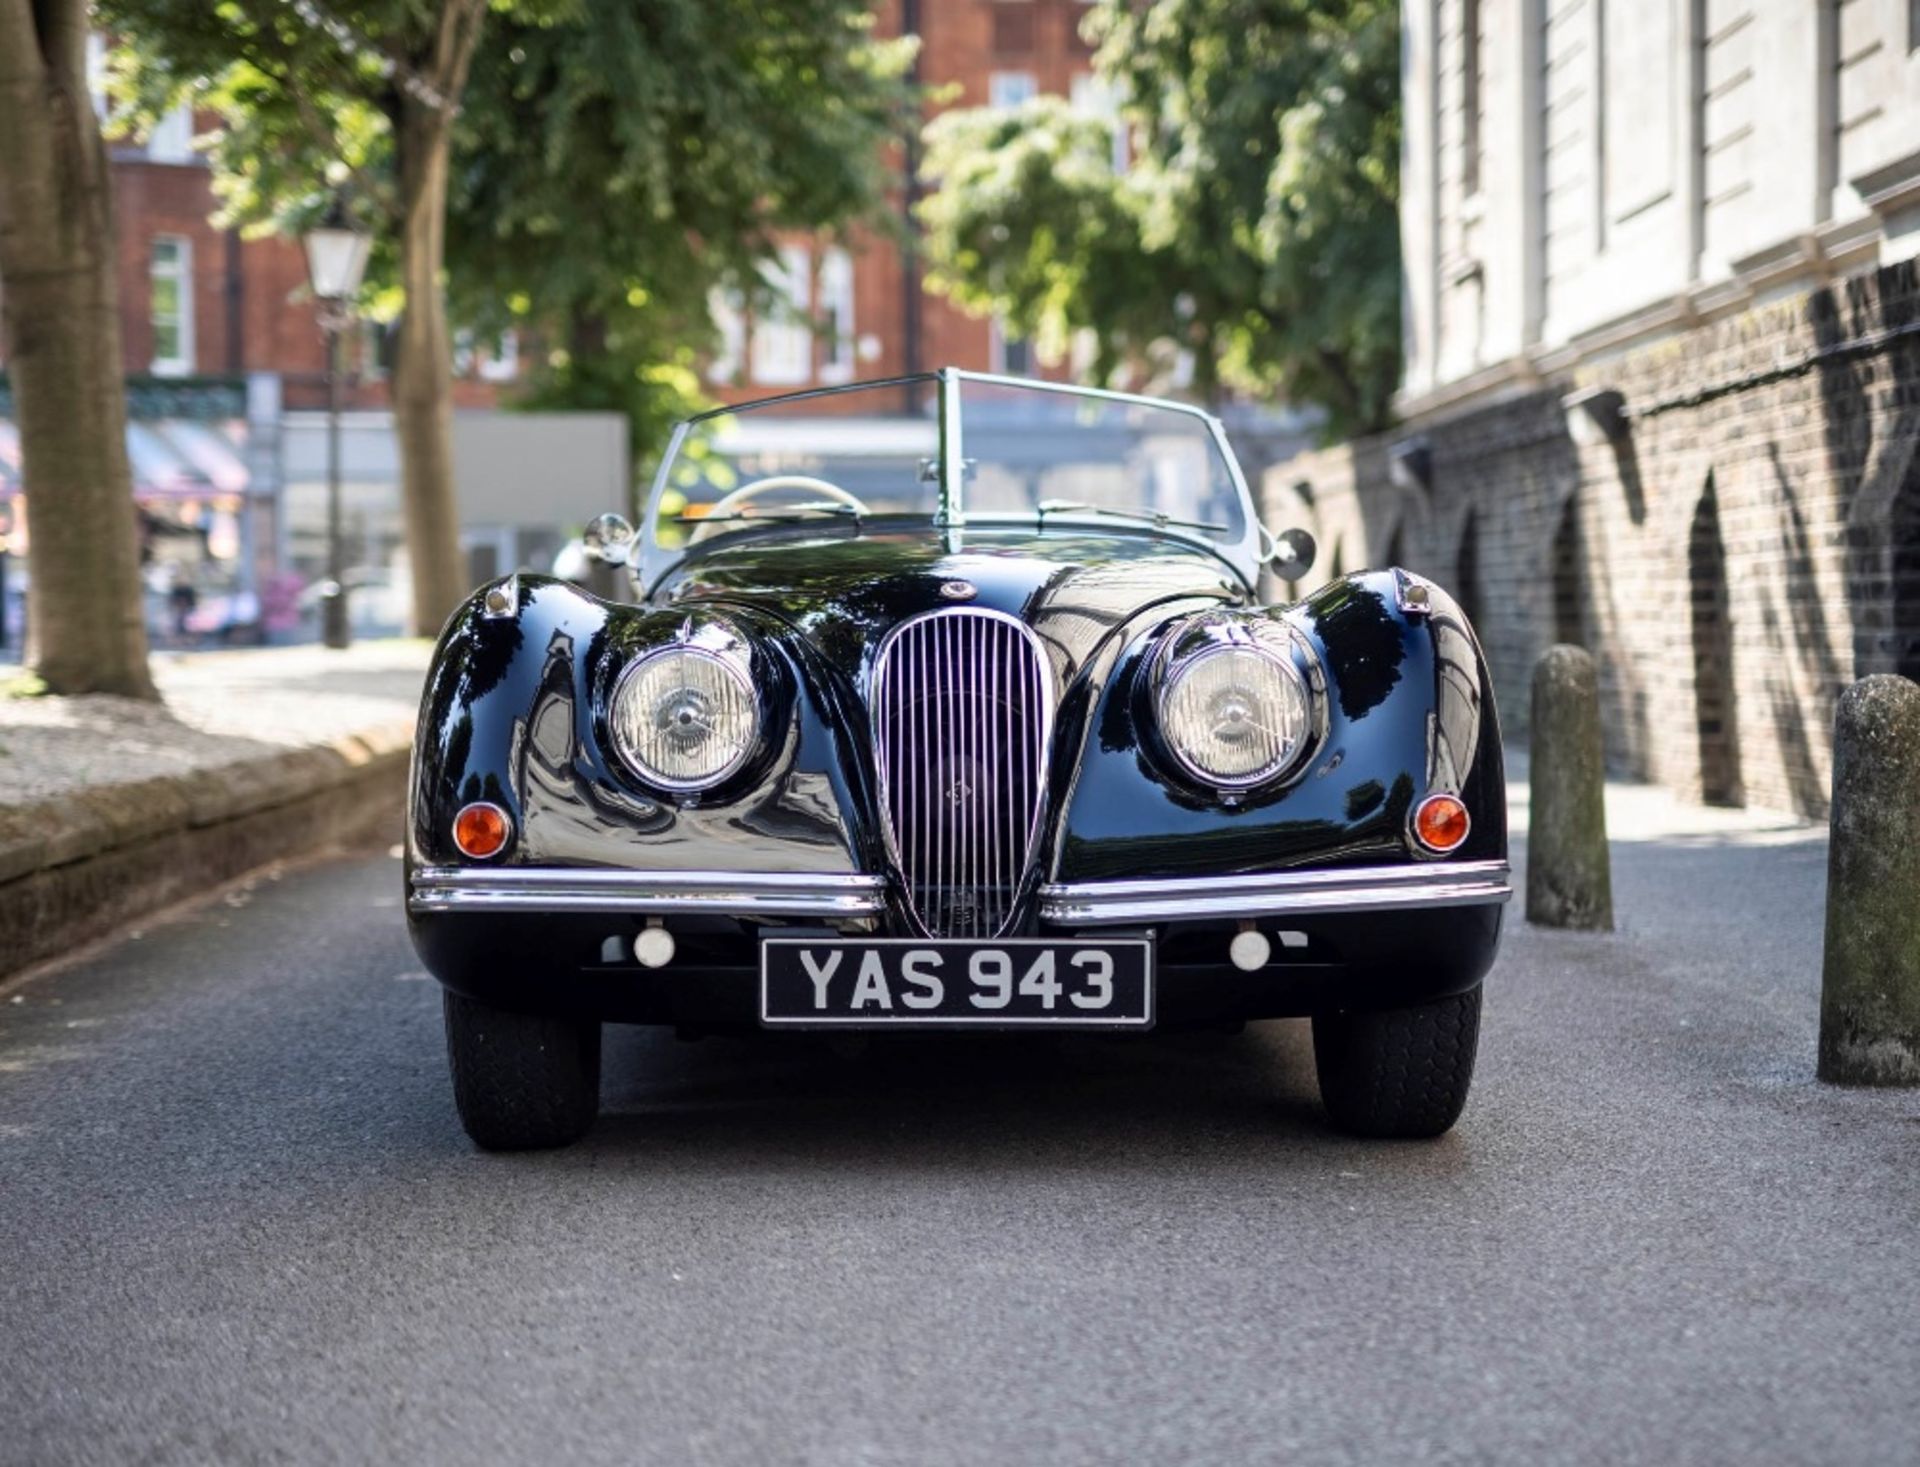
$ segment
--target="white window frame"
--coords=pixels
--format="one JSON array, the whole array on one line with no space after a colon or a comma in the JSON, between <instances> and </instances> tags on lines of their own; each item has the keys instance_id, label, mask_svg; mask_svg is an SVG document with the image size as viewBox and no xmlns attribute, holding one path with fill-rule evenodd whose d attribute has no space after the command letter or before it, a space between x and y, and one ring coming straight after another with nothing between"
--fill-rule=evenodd
<instances>
[{"instance_id":1,"label":"white window frame","mask_svg":"<svg viewBox=\"0 0 1920 1467\"><path fill-rule=\"evenodd\" d=\"M1021 105L1040 95L1037 76L1030 70L994 70L988 77L988 106L996 108L1009 108Z\"/></svg>"},{"instance_id":2,"label":"white window frame","mask_svg":"<svg viewBox=\"0 0 1920 1467\"><path fill-rule=\"evenodd\" d=\"M1111 165L1116 174L1126 173L1131 161L1131 139L1126 121L1122 114L1118 89L1108 80L1094 73L1085 72L1074 75L1070 83L1070 105L1076 113L1104 123L1109 127L1111 136Z\"/></svg>"},{"instance_id":3,"label":"white window frame","mask_svg":"<svg viewBox=\"0 0 1920 1467\"><path fill-rule=\"evenodd\" d=\"M719 347L708 368L708 381L718 385L737 385L745 360L747 329L742 296L738 290L715 287L709 294L708 303L710 317L719 340Z\"/></svg>"},{"instance_id":4,"label":"white window frame","mask_svg":"<svg viewBox=\"0 0 1920 1467\"><path fill-rule=\"evenodd\" d=\"M145 148L147 159L152 162L179 165L194 161L192 108L183 102L156 120L147 138Z\"/></svg>"},{"instance_id":5,"label":"white window frame","mask_svg":"<svg viewBox=\"0 0 1920 1467\"><path fill-rule=\"evenodd\" d=\"M376 383L386 380L388 373L381 359L387 324L369 316L361 320L357 333L359 364L357 376L364 382Z\"/></svg>"},{"instance_id":6,"label":"white window frame","mask_svg":"<svg viewBox=\"0 0 1920 1467\"><path fill-rule=\"evenodd\" d=\"M108 48L106 38L98 32L90 32L87 37L85 53L86 80L92 105L99 121L103 123L109 118L110 100L107 87L107 62Z\"/></svg>"},{"instance_id":7,"label":"white window frame","mask_svg":"<svg viewBox=\"0 0 1920 1467\"><path fill-rule=\"evenodd\" d=\"M1028 377L1033 376L1035 359L1031 338L1009 341L1002 318L997 314L989 319L989 370L994 374ZM1027 360L1023 365L1017 365L1008 359L1009 346L1024 348Z\"/></svg>"},{"instance_id":8,"label":"white window frame","mask_svg":"<svg viewBox=\"0 0 1920 1467\"><path fill-rule=\"evenodd\" d=\"M490 345L478 368L478 375L482 380L497 384L510 383L518 379L520 366L519 340L516 332L510 329L503 332Z\"/></svg>"},{"instance_id":9,"label":"white window frame","mask_svg":"<svg viewBox=\"0 0 1920 1467\"><path fill-rule=\"evenodd\" d=\"M824 337L824 358L818 374L821 382L837 384L851 381L856 371L857 345L855 318L855 275L853 257L842 247L830 246L823 253L820 266L819 301Z\"/></svg>"},{"instance_id":10,"label":"white window frame","mask_svg":"<svg viewBox=\"0 0 1920 1467\"><path fill-rule=\"evenodd\" d=\"M766 276L777 300L767 315L754 321L749 353L751 378L757 385L790 386L805 384L812 376L813 333L808 320L811 303L811 252L806 244L786 244L779 249L780 264Z\"/></svg>"},{"instance_id":11,"label":"white window frame","mask_svg":"<svg viewBox=\"0 0 1920 1467\"><path fill-rule=\"evenodd\" d=\"M156 376L189 376L195 369L193 261L192 242L189 237L173 234L156 234L149 243L149 322L153 332L155 349L149 369ZM176 282L178 355L163 358L158 351L161 321L154 298L154 285L165 278ZM160 255L162 245L175 246L175 258L163 265Z\"/></svg>"}]
</instances>

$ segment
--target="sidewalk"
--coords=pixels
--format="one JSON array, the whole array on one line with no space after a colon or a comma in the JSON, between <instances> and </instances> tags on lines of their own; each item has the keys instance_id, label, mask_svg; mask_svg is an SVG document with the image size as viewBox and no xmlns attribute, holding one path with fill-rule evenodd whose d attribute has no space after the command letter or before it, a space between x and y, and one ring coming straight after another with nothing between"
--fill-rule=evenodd
<instances>
[{"instance_id":1,"label":"sidewalk","mask_svg":"<svg viewBox=\"0 0 1920 1467\"><path fill-rule=\"evenodd\" d=\"M340 652L311 647L155 655L152 668L165 701L160 707L113 697L0 697L0 976L90 940L121 922L229 879L265 862L389 829L398 838L405 765L429 646L418 641L381 641Z\"/></svg>"}]
</instances>

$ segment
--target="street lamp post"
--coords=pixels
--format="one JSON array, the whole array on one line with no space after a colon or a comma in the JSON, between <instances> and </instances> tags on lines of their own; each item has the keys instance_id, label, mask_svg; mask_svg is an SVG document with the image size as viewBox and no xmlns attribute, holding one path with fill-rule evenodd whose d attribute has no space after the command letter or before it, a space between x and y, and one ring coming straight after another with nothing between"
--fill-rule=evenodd
<instances>
[{"instance_id":1,"label":"street lamp post","mask_svg":"<svg viewBox=\"0 0 1920 1467\"><path fill-rule=\"evenodd\" d=\"M303 240L313 294L319 303L319 321L325 336L328 392L327 471L327 583L321 599L323 645L345 649L350 641L342 530L340 449L342 364L341 337L354 320L354 303L364 274L371 243L370 235L355 228L337 200L321 223L305 232Z\"/></svg>"}]
</instances>

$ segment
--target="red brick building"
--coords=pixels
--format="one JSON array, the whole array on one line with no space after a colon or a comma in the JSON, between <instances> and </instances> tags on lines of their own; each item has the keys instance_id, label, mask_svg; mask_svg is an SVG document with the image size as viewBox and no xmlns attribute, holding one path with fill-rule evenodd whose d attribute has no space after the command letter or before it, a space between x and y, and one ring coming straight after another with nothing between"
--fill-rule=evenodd
<instances>
[{"instance_id":1,"label":"red brick building","mask_svg":"<svg viewBox=\"0 0 1920 1467\"><path fill-rule=\"evenodd\" d=\"M297 241L276 237L245 239L210 222L218 207L205 160L192 146L195 122L182 111L162 120L148 140L111 143L116 200L123 343L129 379L242 378L251 371L277 373L289 407L318 406L324 383L324 344L306 289L306 270ZM708 378L715 392L730 399L951 365L1026 371L1024 345L1004 341L989 321L970 317L921 288L919 267L891 239L863 230L845 246L799 238L787 246L789 291L805 322L725 320L727 343ZM1070 96L1093 110L1111 109L1091 76L1090 49L1079 32L1087 0L877 0L880 35L920 34L919 79L951 106L1012 105L1038 94ZM457 361L456 406L495 406L501 387L521 375L510 343L504 351L462 350ZM370 325L350 355L358 380L350 400L357 408L385 406L377 326ZM910 190L892 201L903 213L913 202Z\"/></svg>"},{"instance_id":2,"label":"red brick building","mask_svg":"<svg viewBox=\"0 0 1920 1467\"><path fill-rule=\"evenodd\" d=\"M129 395L129 446L151 559L175 555L206 597L267 586L291 566L310 579L323 563L323 491L313 457L325 395L325 351L298 242L280 237L246 239L211 222L218 207L206 158L192 146L197 121L182 110L165 117L146 139L112 142L123 347ZM863 230L844 241L796 236L784 246L785 288L794 307L776 320L751 320L715 301L723 346L707 372L709 391L728 401L952 366L1025 373L1032 369L1025 347L925 291L914 254L879 231ZM1087 0L876 0L879 35L919 34L918 79L948 106L1014 105L1044 92L1111 116L1111 104L1091 75L1091 51L1079 32ZM351 563L398 585L404 580L381 327L369 322L349 346L346 494ZM492 409L522 374L516 342L456 346L455 407ZM4 388L0 385L0 551L26 552L18 445ZM465 532L471 552L500 561L524 559L563 528L474 524ZM908 220L915 200L918 138L899 140L890 161L905 184L889 202ZM0 629L19 621L18 576L0 608ZM104 78L105 46L95 42L94 74Z\"/></svg>"},{"instance_id":3,"label":"red brick building","mask_svg":"<svg viewBox=\"0 0 1920 1467\"><path fill-rule=\"evenodd\" d=\"M800 237L787 242L784 286L795 309L791 318L765 322L742 319L723 301L715 304L724 344L709 373L709 388L725 401L742 401L772 393L917 372L945 366L1024 373L1033 370L1024 343L1007 341L988 320L968 316L922 287L920 266L892 240L873 231L860 231L844 245ZM1087 0L878 0L877 33L888 38L915 32L922 38L916 75L941 101L938 108L1013 105L1041 94L1060 95L1107 116L1115 109L1091 73L1091 49L1080 33ZM905 214L916 193L910 187L891 202ZM897 156L890 161L905 175L917 158Z\"/></svg>"},{"instance_id":4,"label":"red brick building","mask_svg":"<svg viewBox=\"0 0 1920 1467\"><path fill-rule=\"evenodd\" d=\"M274 372L281 377L288 407L319 406L324 400L325 346L308 288L304 255L297 241L275 235L251 240L211 223L218 206L205 158L184 145L186 124L168 119L145 144L111 144L117 220L123 350L128 378L241 378L250 372ZM462 352L456 389L457 407L495 406L500 384L518 376L518 361L494 362L483 353ZM347 354L355 379L348 401L357 408L385 406L379 325L369 323Z\"/></svg>"}]
</instances>

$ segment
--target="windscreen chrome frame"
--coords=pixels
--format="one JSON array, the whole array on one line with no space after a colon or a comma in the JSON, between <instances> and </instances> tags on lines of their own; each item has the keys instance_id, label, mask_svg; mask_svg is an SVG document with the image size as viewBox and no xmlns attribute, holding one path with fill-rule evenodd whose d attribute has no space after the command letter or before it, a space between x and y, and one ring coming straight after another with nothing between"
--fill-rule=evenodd
<instances>
[{"instance_id":1,"label":"windscreen chrome frame","mask_svg":"<svg viewBox=\"0 0 1920 1467\"><path fill-rule=\"evenodd\" d=\"M932 526L946 531L952 540L969 524L986 526L1027 525L1037 520L1031 513L997 512L968 516L964 504L965 460L961 403L962 386L970 382L1131 404L1185 414L1203 422L1239 496L1243 524L1238 540L1228 541L1181 527L1068 511L1047 514L1045 524L1109 530L1124 527L1177 539L1209 552L1231 567L1249 589L1255 586L1263 559L1261 541L1263 533L1255 501L1220 420L1200 407L1168 399L1101 388L944 367L934 372L800 391L710 410L677 424L657 470L645 506L638 582L645 596L689 554L689 547L668 548L657 541L658 506L667 489L669 472L687 438L704 422L724 414L751 410L761 406L923 382L937 382L939 479Z\"/></svg>"}]
</instances>

